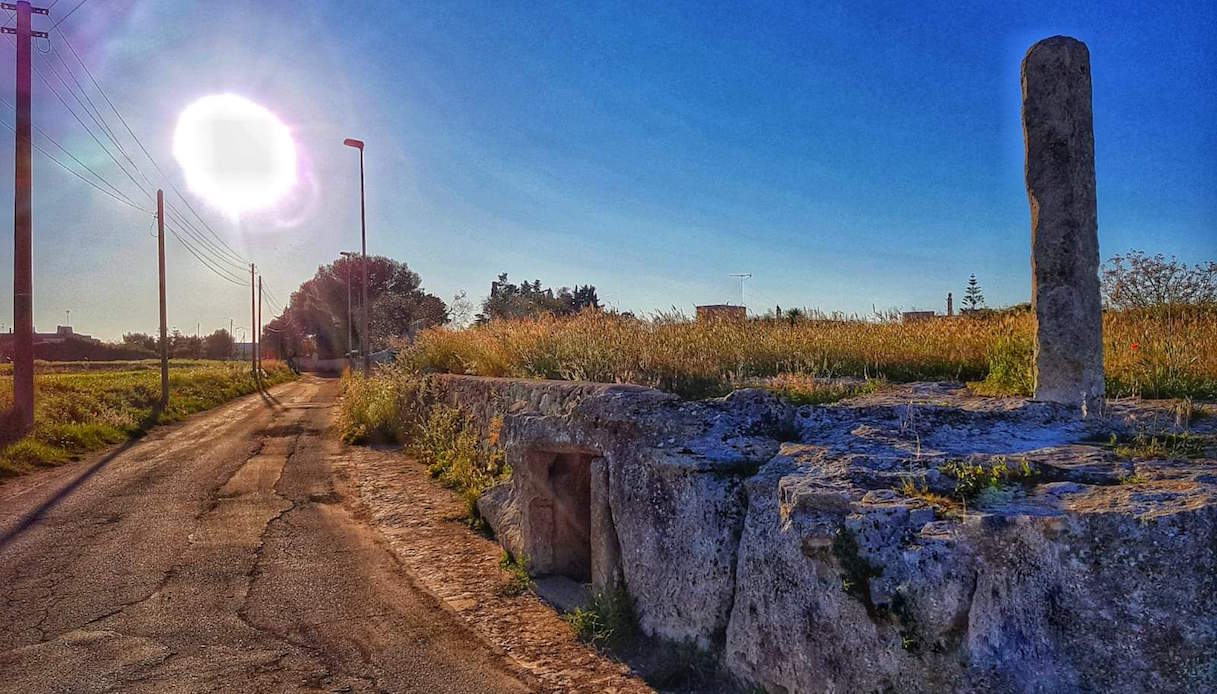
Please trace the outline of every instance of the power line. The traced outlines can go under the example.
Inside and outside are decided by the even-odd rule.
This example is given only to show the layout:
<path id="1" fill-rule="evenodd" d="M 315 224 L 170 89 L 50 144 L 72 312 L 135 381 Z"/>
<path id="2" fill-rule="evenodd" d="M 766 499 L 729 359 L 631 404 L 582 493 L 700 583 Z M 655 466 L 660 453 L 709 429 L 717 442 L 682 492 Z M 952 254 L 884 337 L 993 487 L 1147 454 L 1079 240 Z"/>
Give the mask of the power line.
<path id="1" fill-rule="evenodd" d="M 86 132 L 143 194 L 150 198 L 151 194 L 131 174 L 114 155 L 100 140 L 97 136 L 80 117 L 67 101 L 59 92 L 45 75 L 35 66 L 34 71 L 44 83 Z M 9 44 L 14 43 L 9 38 Z"/>
<path id="2" fill-rule="evenodd" d="M 128 196 L 112 184 L 104 177 L 82 161 L 60 144 L 50 135 L 34 123 L 33 127 L 35 131 L 78 165 L 93 175 L 99 181 L 108 187 L 109 191 L 101 190 L 131 207 L 147 212 L 148 211 L 141 208 Z M 65 166 L 50 154 L 35 144 L 36 148 L 46 156 L 70 172 L 80 177 L 76 171 Z M 10 110 L 14 108 L 6 99 L 0 96 L 0 103 Z M 97 185 L 87 179 L 83 180 L 97 188 Z M 6 124 L 6 127 L 13 131 L 13 126 Z"/>
<path id="3" fill-rule="evenodd" d="M 167 214 L 174 215 L 177 222 L 192 232 L 191 236 L 212 254 L 218 262 L 243 270 L 245 263 L 232 259 L 231 254 L 227 254 L 218 246 L 203 235 L 194 224 L 177 209 L 170 207 Z"/>
<path id="4" fill-rule="evenodd" d="M 238 259 L 243 266 L 243 259 L 230 248 L 215 232 L 211 232 L 223 247 L 210 240 L 182 213 L 171 208 L 167 211 L 167 222 L 171 217 L 179 227 L 169 229 L 182 245 L 209 270 L 226 281 L 239 283 L 237 277 L 225 266 L 238 267 Z M 142 169 L 127 153 L 84 88 L 60 54 L 59 59 L 75 84 L 76 90 L 52 64 L 51 70 L 85 113 L 136 173 L 150 186 L 155 186 Z M 40 71 L 39 76 L 92 139 L 145 195 L 150 195 L 131 172 L 100 139 Z M 130 135 L 160 174 L 165 174 L 135 134 L 65 37 L 65 43 L 107 103 L 119 118 Z M 193 207 L 174 187 L 175 191 L 193 212 Z M 192 239 L 194 244 L 187 241 L 185 237 Z"/>
<path id="5" fill-rule="evenodd" d="M 178 241 L 189 252 L 203 265 L 214 274 L 226 281 L 238 286 L 244 287 L 245 283 L 241 280 L 224 269 L 215 265 L 203 255 L 190 243 L 185 240 L 179 232 L 179 229 L 167 223 L 165 227 Z"/>
<path id="6" fill-rule="evenodd" d="M 115 143 L 121 151 L 126 152 L 118 141 L 109 125 L 101 115 L 100 109 L 96 105 L 88 94 L 77 78 L 75 73 L 68 64 L 59 51 L 51 51 L 63 67 L 80 94 L 84 96 L 92 110 L 91 115 L 95 115 L 94 122 L 100 121 L 100 125 L 111 141 Z"/>
<path id="7" fill-rule="evenodd" d="M 84 71 L 86 75 L 117 117 L 124 128 L 163 179 L 169 181 L 170 187 L 207 231 L 236 258 L 244 260 L 207 222 L 198 212 L 188 199 L 168 177 L 134 131 L 78 53 L 66 35 L 60 34 L 62 40 Z"/>
<path id="8" fill-rule="evenodd" d="M 167 206 L 166 219 L 180 225 L 179 229 L 193 240 L 214 264 L 230 272 L 234 269 L 241 269 L 241 267 L 225 257 L 216 250 L 212 244 L 204 237 L 177 211 Z"/>
<path id="9" fill-rule="evenodd" d="M 116 194 L 100 186 L 65 164 L 35 142 L 32 146 L 54 163 L 92 187 L 121 203 L 139 211 L 151 214 L 150 210 L 140 207 L 120 192 Z M 73 155 L 44 133 L 39 130 L 42 135 L 58 147 L 79 164 L 87 169 L 101 180 L 109 185 L 109 183 L 82 163 Z M 15 132 L 15 127 L 4 120 L 3 125 L 9 130 Z"/>
<path id="10" fill-rule="evenodd" d="M 75 12 L 89 0 L 82 0 L 54 24 L 52 25 L 51 29 L 52 31 L 65 21 Z M 54 2 L 49 8 L 48 6 L 48 12 L 55 4 Z"/>

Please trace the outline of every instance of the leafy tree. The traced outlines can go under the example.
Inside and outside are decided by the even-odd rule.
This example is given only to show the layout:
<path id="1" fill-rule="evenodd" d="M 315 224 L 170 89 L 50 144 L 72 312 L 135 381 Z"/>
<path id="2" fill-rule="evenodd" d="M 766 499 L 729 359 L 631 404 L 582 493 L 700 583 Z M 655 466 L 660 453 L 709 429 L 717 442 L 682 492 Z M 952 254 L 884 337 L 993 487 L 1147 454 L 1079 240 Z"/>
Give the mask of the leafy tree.
<path id="1" fill-rule="evenodd" d="M 1107 305 L 1117 309 L 1148 308 L 1166 306 L 1217 304 L 1217 262 L 1210 261 L 1189 266 L 1173 256 L 1168 259 L 1161 253 L 1150 257 L 1142 251 L 1134 250 L 1125 255 L 1115 255 L 1104 264 L 1101 274 L 1101 286 Z"/>
<path id="2" fill-rule="evenodd" d="M 286 355 L 309 353 L 313 348 L 322 359 L 340 357 L 347 351 L 348 329 L 348 286 L 351 293 L 351 326 L 355 350 L 360 343 L 362 259 L 357 257 L 340 257 L 332 263 L 319 267 L 315 275 L 293 292 L 285 312 L 268 323 L 263 334 L 268 344 L 282 345 Z M 374 351 L 388 346 L 392 339 L 407 336 L 419 329 L 445 323 L 448 319 L 447 307 L 443 300 L 422 290 L 420 277 L 402 262 L 381 256 L 368 256 L 368 282 L 370 349 Z"/>
<path id="3" fill-rule="evenodd" d="M 976 311 L 982 308 L 985 302 L 983 294 L 976 277 L 974 273 L 970 275 L 962 303 L 962 311 L 968 313 Z"/>
<path id="4" fill-rule="evenodd" d="M 143 333 L 127 333 L 122 336 L 122 343 L 128 347 L 155 352 L 159 352 L 158 345 L 159 340 L 154 336 Z"/>
<path id="5" fill-rule="evenodd" d="M 175 329 L 169 336 L 169 357 L 177 359 L 198 359 L 203 357 L 203 341 L 201 338 L 184 334 Z"/>
<path id="6" fill-rule="evenodd" d="M 509 281 L 507 273 L 502 273 L 491 285 L 490 295 L 483 303 L 481 312 L 477 317 L 477 322 L 482 323 L 492 320 L 511 320 L 549 314 L 559 316 L 572 315 L 586 309 L 599 309 L 600 305 L 595 287 L 591 285 L 577 286 L 573 289 L 564 286 L 559 289 L 543 288 L 539 280 L 525 281 L 517 285 Z"/>
<path id="7" fill-rule="evenodd" d="M 204 357 L 208 359 L 226 359 L 232 357 L 234 353 L 235 341 L 231 334 L 226 329 L 220 329 L 203 338 L 202 348 Z"/>

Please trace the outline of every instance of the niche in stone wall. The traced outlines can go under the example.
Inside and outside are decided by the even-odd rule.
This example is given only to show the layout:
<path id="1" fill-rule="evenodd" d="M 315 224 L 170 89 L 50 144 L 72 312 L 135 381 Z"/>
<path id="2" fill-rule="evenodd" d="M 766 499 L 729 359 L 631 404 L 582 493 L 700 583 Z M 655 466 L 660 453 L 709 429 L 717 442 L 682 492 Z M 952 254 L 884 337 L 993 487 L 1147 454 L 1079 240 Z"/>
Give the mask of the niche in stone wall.
<path id="1" fill-rule="evenodd" d="M 525 544 L 531 548 L 530 567 L 536 574 L 560 574 L 581 582 L 590 582 L 592 566 L 591 529 L 591 489 L 590 470 L 594 455 L 580 452 L 533 450 L 526 458 L 527 493 L 525 527 Z"/>

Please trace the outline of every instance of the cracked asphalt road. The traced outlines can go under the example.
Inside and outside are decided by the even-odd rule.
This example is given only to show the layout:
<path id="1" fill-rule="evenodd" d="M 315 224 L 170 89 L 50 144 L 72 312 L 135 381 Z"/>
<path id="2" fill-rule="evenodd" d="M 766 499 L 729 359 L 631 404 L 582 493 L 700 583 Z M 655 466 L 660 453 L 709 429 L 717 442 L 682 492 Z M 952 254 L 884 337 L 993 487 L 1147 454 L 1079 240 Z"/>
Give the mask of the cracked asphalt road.
<path id="1" fill-rule="evenodd" d="M 421 589 L 398 564 L 377 533 L 351 514 L 344 502 L 347 492 L 329 466 L 342 449 L 330 430 L 338 381 L 310 377 L 272 389 L 270 396 L 251 396 L 152 434 L 106 455 L 11 481 L 0 487 L 0 577 L 4 601 L 0 611 L 0 691 L 40 692 L 333 691 L 528 692 L 519 670 L 471 633 L 451 610 Z"/>

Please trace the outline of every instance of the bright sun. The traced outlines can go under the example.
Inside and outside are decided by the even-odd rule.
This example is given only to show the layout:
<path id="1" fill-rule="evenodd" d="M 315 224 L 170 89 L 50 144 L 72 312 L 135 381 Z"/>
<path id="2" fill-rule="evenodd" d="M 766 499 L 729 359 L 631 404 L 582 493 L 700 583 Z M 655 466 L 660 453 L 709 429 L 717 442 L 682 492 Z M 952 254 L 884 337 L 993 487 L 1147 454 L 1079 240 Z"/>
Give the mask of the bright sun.
<path id="1" fill-rule="evenodd" d="M 190 189 L 233 218 L 247 212 L 266 208 L 275 204 L 297 182 L 297 154 L 289 129 L 269 110 L 243 97 L 232 94 L 220 94 L 202 97 L 188 106 L 179 117 L 173 139 L 173 154 L 183 170 Z"/>

